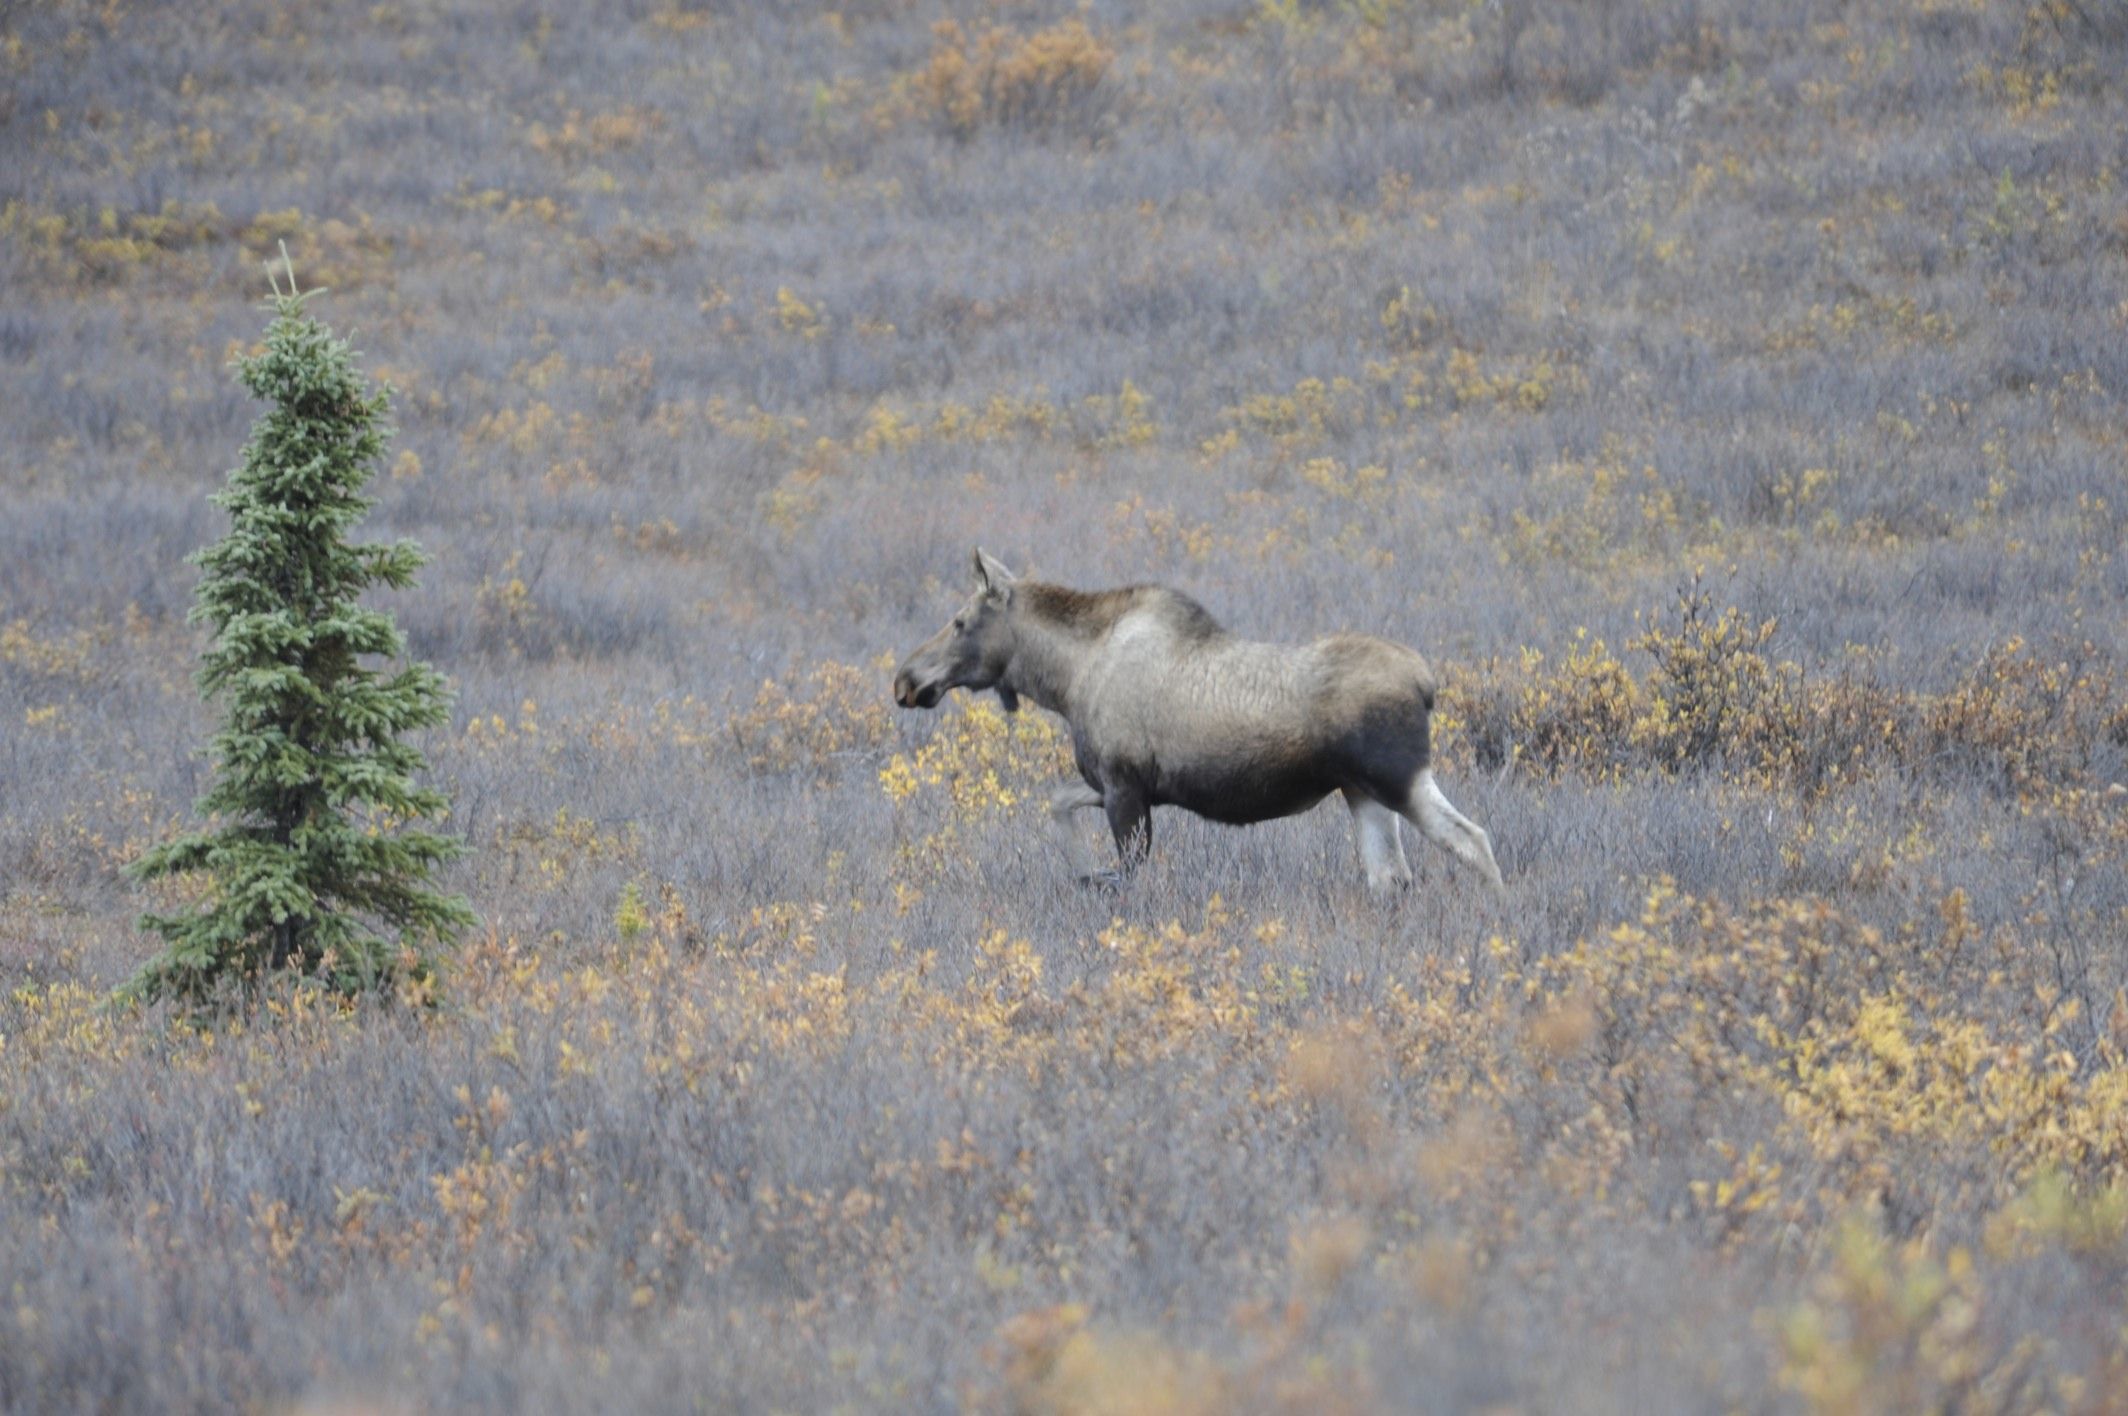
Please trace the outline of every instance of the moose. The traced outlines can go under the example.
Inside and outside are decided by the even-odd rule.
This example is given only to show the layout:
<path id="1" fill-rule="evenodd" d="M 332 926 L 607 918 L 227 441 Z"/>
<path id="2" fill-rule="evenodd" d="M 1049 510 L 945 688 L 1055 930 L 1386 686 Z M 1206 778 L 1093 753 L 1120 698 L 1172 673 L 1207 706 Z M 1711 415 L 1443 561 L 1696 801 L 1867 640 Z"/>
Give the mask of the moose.
<path id="1" fill-rule="evenodd" d="M 1080 880 L 1118 884 L 1151 853 L 1151 808 L 1170 804 L 1217 822 L 1244 825 L 1298 814 L 1338 791 L 1353 816 L 1365 882 L 1378 893 L 1409 886 L 1413 878 L 1400 841 L 1400 819 L 1502 889 L 1489 835 L 1450 804 L 1432 778 L 1430 729 L 1437 683 L 1425 658 L 1409 648 L 1371 636 L 1344 632 L 1298 646 L 1256 642 L 1229 633 L 1199 602 L 1171 588 L 1146 584 L 1091 593 L 1020 578 L 977 547 L 974 591 L 946 625 L 910 655 L 893 680 L 895 700 L 904 708 L 934 709 L 948 690 L 995 691 L 1008 713 L 1025 697 L 1067 721 L 1080 780 L 1059 787 L 1048 807 Z M 1119 853 L 1117 870 L 1097 870 L 1071 826 L 1075 811 L 1102 808 Z"/>

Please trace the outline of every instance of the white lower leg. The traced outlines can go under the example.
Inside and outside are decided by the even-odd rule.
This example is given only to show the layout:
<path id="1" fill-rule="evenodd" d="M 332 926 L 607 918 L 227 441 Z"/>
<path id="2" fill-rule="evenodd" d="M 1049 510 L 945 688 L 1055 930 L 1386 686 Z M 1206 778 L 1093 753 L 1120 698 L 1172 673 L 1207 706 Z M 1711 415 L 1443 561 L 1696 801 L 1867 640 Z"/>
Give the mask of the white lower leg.
<path id="1" fill-rule="evenodd" d="M 1053 824 L 1071 871 L 1076 878 L 1088 879 L 1097 873 L 1097 867 L 1072 819 L 1078 811 L 1100 807 L 1103 803 L 1102 795 L 1081 780 L 1065 784 L 1057 789 L 1050 798 L 1049 809 Z"/>
<path id="2" fill-rule="evenodd" d="M 1369 797 L 1347 791 L 1346 801 L 1353 817 L 1359 852 L 1366 880 L 1371 890 L 1382 891 L 1410 885 L 1412 876 L 1400 842 L 1400 819 L 1396 813 Z"/>
<path id="3" fill-rule="evenodd" d="M 1504 886 L 1493 854 L 1488 833 L 1460 813 L 1440 791 L 1429 768 L 1421 770 L 1414 781 L 1410 795 L 1409 817 L 1425 836 L 1480 872 L 1496 887 Z"/>

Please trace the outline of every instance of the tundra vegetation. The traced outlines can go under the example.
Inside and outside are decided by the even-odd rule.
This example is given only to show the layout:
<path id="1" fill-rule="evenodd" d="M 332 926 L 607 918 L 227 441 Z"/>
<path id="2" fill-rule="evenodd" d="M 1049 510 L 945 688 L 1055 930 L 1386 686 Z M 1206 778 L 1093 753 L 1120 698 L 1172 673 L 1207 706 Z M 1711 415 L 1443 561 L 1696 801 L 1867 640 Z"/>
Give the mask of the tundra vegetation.
<path id="1" fill-rule="evenodd" d="M 2128 1384 L 2128 454 L 2128 14 L 2116 0 L 1452 0 L 487 4 L 56 1 L 0 6 L 0 1409 L 260 1408 L 1270 1410 L 2117 1409 Z M 123 872 L 188 829 L 210 770 L 187 555 L 224 529 L 210 503 L 256 409 L 226 368 L 254 348 L 263 262 L 281 240 L 396 394 L 399 433 L 362 535 L 418 538 L 435 562 L 388 606 L 457 704 L 419 743 L 468 851 L 437 874 L 484 919 L 421 1008 L 289 985 L 205 1023 L 105 1001 L 155 948 L 134 917 L 183 912 L 201 883 Z M 891 669 L 959 595 L 977 541 L 1046 581 L 1177 584 L 1241 635 L 1294 642 L 1342 628 L 1417 646 L 1440 670 L 1437 770 L 1498 851 L 1505 901 L 1430 850 L 1403 905 L 1369 897 L 1337 811 L 1232 832 L 1176 813 L 1124 893 L 1064 880 L 1042 804 L 1068 757 L 1052 720 L 980 700 L 897 714 Z"/>

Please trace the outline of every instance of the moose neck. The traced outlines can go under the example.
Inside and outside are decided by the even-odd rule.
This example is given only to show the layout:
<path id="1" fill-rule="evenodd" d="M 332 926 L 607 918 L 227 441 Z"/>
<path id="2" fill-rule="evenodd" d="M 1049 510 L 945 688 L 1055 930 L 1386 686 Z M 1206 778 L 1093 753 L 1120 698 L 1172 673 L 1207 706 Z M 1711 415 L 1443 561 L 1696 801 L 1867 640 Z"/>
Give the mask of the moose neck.
<path id="1" fill-rule="evenodd" d="M 1069 719 L 1072 713 L 1071 690 L 1079 666 L 1105 632 L 1128 606 L 1128 592 L 1087 594 L 1040 583 L 1022 582 L 1017 592 L 1015 610 L 1015 650 L 1004 681 L 1015 692 Z"/>

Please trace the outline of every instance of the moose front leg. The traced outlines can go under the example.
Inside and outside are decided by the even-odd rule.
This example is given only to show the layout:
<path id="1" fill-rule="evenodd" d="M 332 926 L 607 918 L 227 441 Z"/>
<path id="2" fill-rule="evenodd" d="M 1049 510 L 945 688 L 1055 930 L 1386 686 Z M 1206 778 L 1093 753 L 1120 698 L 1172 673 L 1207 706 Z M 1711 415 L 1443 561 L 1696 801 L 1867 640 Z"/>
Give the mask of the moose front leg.
<path id="1" fill-rule="evenodd" d="M 1145 793 L 1131 786 L 1112 783 L 1107 785 L 1103 795 L 1103 803 L 1118 853 L 1120 872 L 1126 876 L 1149 857 L 1151 848 L 1151 828 L 1150 803 Z"/>
<path id="2" fill-rule="evenodd" d="M 1056 789 L 1050 797 L 1049 810 L 1070 869 L 1076 879 L 1085 882 L 1095 880 L 1100 872 L 1073 823 L 1076 812 L 1104 805 L 1101 793 L 1083 780 L 1068 782 Z"/>

